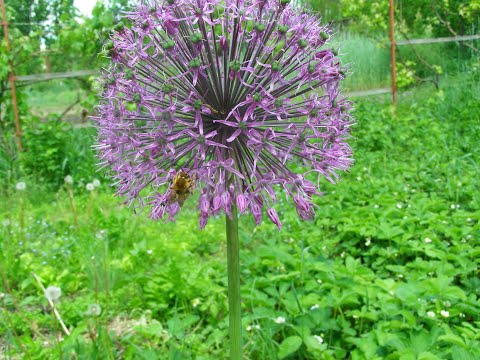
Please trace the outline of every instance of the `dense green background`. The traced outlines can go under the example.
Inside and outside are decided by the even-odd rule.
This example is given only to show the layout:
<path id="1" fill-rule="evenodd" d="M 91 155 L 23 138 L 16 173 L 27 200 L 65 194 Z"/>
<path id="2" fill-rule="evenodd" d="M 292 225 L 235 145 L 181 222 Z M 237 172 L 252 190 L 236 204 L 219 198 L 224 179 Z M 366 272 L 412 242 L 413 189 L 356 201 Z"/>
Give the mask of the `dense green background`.
<path id="1" fill-rule="evenodd" d="M 324 196 L 315 200 L 319 207 L 315 221 L 301 222 L 289 202 L 282 203 L 278 211 L 285 228 L 280 232 L 268 221 L 257 227 L 249 215 L 240 218 L 245 359 L 416 359 L 480 359 L 480 283 L 478 270 L 480 250 L 480 148 L 480 97 L 478 41 L 462 45 L 451 43 L 398 48 L 400 92 L 398 108 L 391 107 L 389 96 L 355 99 L 357 124 L 353 129 L 356 164 L 337 185 L 323 182 Z M 16 149 L 7 80 L 9 56 L 1 42 L 0 73 L 0 357 L 10 359 L 225 359 L 228 353 L 224 218 L 213 219 L 204 231 L 199 231 L 195 199 L 188 200 L 176 223 L 151 222 L 144 213 L 136 216 L 114 197 L 108 177 L 96 170 L 96 160 L 91 150 L 95 133 L 86 120 L 96 102 L 93 78 L 53 81 L 19 87 L 25 150 L 21 155 Z M 106 60 L 96 55 L 126 1 L 106 1 L 96 7 L 92 17 L 79 20 L 71 1 L 51 0 L 7 1 L 17 73 L 26 74 L 100 68 Z M 348 91 L 389 85 L 389 52 L 387 41 L 387 1 L 336 1 L 313 1 L 308 5 L 336 23 L 336 42 L 345 63 L 350 63 L 352 74 L 344 86 Z M 445 22 L 459 34 L 478 33 L 479 1 L 403 1 L 397 1 L 397 34 L 411 38 L 452 35 Z M 32 273 L 37 274 L 45 286 L 55 285 L 63 291 L 56 308 L 73 334 L 64 335 Z M 101 305 L 100 317 L 88 311 L 94 303 Z M 101 184 L 92 192 L 85 187 L 96 178 Z M 18 182 L 26 182 L 25 191 L 15 189 Z M 64 177 L 71 174 L 74 184 L 65 184 Z M 76 104 L 68 114 L 62 114 L 71 104 Z"/>

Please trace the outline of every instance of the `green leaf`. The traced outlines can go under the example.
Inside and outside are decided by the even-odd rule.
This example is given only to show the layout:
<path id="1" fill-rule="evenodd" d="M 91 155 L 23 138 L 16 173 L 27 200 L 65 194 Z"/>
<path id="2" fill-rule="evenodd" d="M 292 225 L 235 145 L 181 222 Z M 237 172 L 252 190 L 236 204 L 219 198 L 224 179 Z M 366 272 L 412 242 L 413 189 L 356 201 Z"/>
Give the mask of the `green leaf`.
<path id="1" fill-rule="evenodd" d="M 301 337 L 297 336 L 292 336 L 285 338 L 281 344 L 280 344 L 278 352 L 278 358 L 283 359 L 290 355 L 294 353 L 299 349 L 302 344 L 302 340 Z"/>
<path id="2" fill-rule="evenodd" d="M 464 341 L 461 337 L 454 334 L 446 334 L 438 337 L 438 341 L 442 341 L 450 344 L 454 344 L 463 348 L 465 348 L 467 347 Z"/>

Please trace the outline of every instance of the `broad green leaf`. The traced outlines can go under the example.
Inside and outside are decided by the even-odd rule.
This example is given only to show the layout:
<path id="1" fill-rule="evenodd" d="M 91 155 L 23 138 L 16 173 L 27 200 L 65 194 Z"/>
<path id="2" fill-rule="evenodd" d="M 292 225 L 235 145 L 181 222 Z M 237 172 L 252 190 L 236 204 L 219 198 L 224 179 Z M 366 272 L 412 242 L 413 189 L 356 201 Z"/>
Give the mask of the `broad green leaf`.
<path id="1" fill-rule="evenodd" d="M 302 338 L 298 336 L 292 336 L 285 338 L 281 344 L 280 345 L 278 351 L 278 358 L 283 359 L 290 355 L 294 353 L 299 349 L 302 344 Z"/>

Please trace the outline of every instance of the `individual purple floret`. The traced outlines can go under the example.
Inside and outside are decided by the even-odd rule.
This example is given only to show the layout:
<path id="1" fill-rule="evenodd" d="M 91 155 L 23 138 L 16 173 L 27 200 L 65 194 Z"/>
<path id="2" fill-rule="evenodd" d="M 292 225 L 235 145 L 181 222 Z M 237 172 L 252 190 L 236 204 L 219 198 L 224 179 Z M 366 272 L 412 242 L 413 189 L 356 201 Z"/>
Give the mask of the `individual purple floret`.
<path id="1" fill-rule="evenodd" d="M 95 119 L 98 125 L 98 149 L 102 166 L 110 168 L 116 180 L 117 191 L 134 208 L 149 207 L 151 218 L 173 220 L 186 199 L 195 190 L 199 195 L 200 227 L 204 227 L 210 217 L 224 212 L 231 217 L 233 206 L 237 206 L 240 213 L 250 212 L 258 224 L 261 220 L 263 211 L 280 229 L 279 215 L 274 208 L 278 194 L 285 194 L 293 203 L 301 219 L 312 219 L 315 214 L 312 195 L 320 195 L 319 181 L 323 177 L 335 183 L 339 170 L 347 170 L 352 164 L 352 153 L 348 143 L 350 126 L 355 122 L 350 114 L 351 104 L 340 93 L 339 84 L 346 74 L 334 50 L 327 45 L 332 33 L 317 17 L 288 4 L 288 0 L 208 0 L 145 0 L 132 11 L 126 13 L 124 23 L 119 23 L 105 47 L 113 63 L 104 75 L 102 99 Z"/>

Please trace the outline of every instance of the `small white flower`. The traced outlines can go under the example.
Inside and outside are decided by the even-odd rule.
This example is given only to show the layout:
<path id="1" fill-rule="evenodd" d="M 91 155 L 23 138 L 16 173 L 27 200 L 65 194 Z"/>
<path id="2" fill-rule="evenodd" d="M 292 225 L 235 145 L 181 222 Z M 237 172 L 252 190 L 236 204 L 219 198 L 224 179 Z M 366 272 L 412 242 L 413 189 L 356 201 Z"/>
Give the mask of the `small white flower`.
<path id="1" fill-rule="evenodd" d="M 389 294 L 392 296 L 394 296 L 394 291 L 389 291 Z"/>
<path id="2" fill-rule="evenodd" d="M 456 204 L 456 208 L 459 209 L 460 208 L 460 204 Z"/>
<path id="3" fill-rule="evenodd" d="M 427 236 L 424 240 L 425 243 L 432 243 L 432 240 L 429 238 Z"/>
<path id="4" fill-rule="evenodd" d="M 440 312 L 441 316 L 444 316 L 442 317 L 448 318 L 450 315 L 449 311 L 445 310 L 441 310 Z"/>
<path id="5" fill-rule="evenodd" d="M 59 287 L 53 286 L 49 286 L 49 287 L 45 289 L 45 295 L 47 298 L 48 299 L 52 301 L 57 301 L 61 296 L 61 290 Z"/>
<path id="6" fill-rule="evenodd" d="M 443 304 L 444 306 L 448 308 L 449 307 L 451 307 L 451 305 L 450 301 L 446 300 L 448 301 L 444 301 Z"/>
<path id="7" fill-rule="evenodd" d="M 367 247 L 371 245 L 371 238 L 369 237 L 366 239 L 365 246 L 367 246 Z"/>
<path id="8" fill-rule="evenodd" d="M 343 252 L 340 254 L 341 258 L 344 258 L 346 254 L 347 253 Z"/>
<path id="9" fill-rule="evenodd" d="M 378 203 L 377 205 L 376 203 L 374 206 L 375 209 L 378 209 L 379 207 Z"/>
<path id="10" fill-rule="evenodd" d="M 0 299 L 2 299 L 6 296 L 5 295 L 4 293 L 0 293 Z"/>
<path id="11" fill-rule="evenodd" d="M 357 177 L 357 180 L 360 181 L 363 179 L 361 177 Z"/>
<path id="12" fill-rule="evenodd" d="M 402 278 L 405 276 L 402 274 L 398 274 L 397 276 L 398 278 Z M 397 254 L 396 253 L 396 255 L 397 255 Z"/>
<path id="13" fill-rule="evenodd" d="M 247 326 L 246 330 L 249 332 L 255 329 L 257 330 L 261 330 L 259 329 L 261 328 L 260 325 L 256 324 L 252 325 Z"/>
<path id="14" fill-rule="evenodd" d="M 453 204 L 449 207 L 452 209 L 455 209 L 455 207 L 456 209 L 455 204 Z"/>
<path id="15" fill-rule="evenodd" d="M 149 255 L 153 254 L 153 250 L 149 249 L 148 251 L 147 249 L 147 254 Z"/>
<path id="16" fill-rule="evenodd" d="M 100 187 L 101 183 L 98 179 L 94 179 L 92 183 L 94 187 Z"/>
<path id="17" fill-rule="evenodd" d="M 16 188 L 18 191 L 22 191 L 26 189 L 26 183 L 24 182 L 19 182 L 16 184 Z"/>
<path id="18" fill-rule="evenodd" d="M 93 191 L 95 187 L 94 186 L 92 183 L 88 183 L 86 186 L 86 190 L 89 191 Z"/>
<path id="19" fill-rule="evenodd" d="M 429 311 L 426 313 L 428 317 L 433 318 L 435 318 L 436 315 L 435 312 L 431 311 Z"/>
<path id="20" fill-rule="evenodd" d="M 322 284 L 322 280 L 321 279 L 317 279 L 317 283 Z"/>
<path id="21" fill-rule="evenodd" d="M 472 222 L 472 219 L 471 218 L 467 218 L 467 222 Z"/>
<path id="22" fill-rule="evenodd" d="M 310 310 L 314 310 L 319 308 L 319 305 L 318 304 L 314 304 L 314 305 L 310 307 Z"/>
<path id="23" fill-rule="evenodd" d="M 286 319 L 283 317 L 280 316 L 278 317 L 274 320 L 276 322 L 274 323 L 281 324 L 285 323 Z"/>
<path id="24" fill-rule="evenodd" d="M 321 336 L 317 335 L 312 336 L 321 344 L 325 341 L 324 340 Z"/>
<path id="25" fill-rule="evenodd" d="M 196 298 L 192 301 L 192 305 L 195 309 L 200 303 L 200 299 Z"/>
<path id="26" fill-rule="evenodd" d="M 396 207 L 399 209 L 403 208 L 402 207 L 402 204 L 401 203 L 397 203 Z"/>
<path id="27" fill-rule="evenodd" d="M 65 183 L 69 184 L 73 184 L 73 180 L 72 176 L 69 175 L 64 178 Z"/>
<path id="28" fill-rule="evenodd" d="M 94 316 L 96 317 L 101 315 L 102 310 L 100 306 L 101 305 L 96 304 L 92 304 L 90 305 L 89 306 L 87 312 L 86 310 L 86 315 L 90 316 Z"/>
<path id="29" fill-rule="evenodd" d="M 463 313 L 459 313 L 459 317 L 461 318 L 465 318 L 465 314 Z"/>

